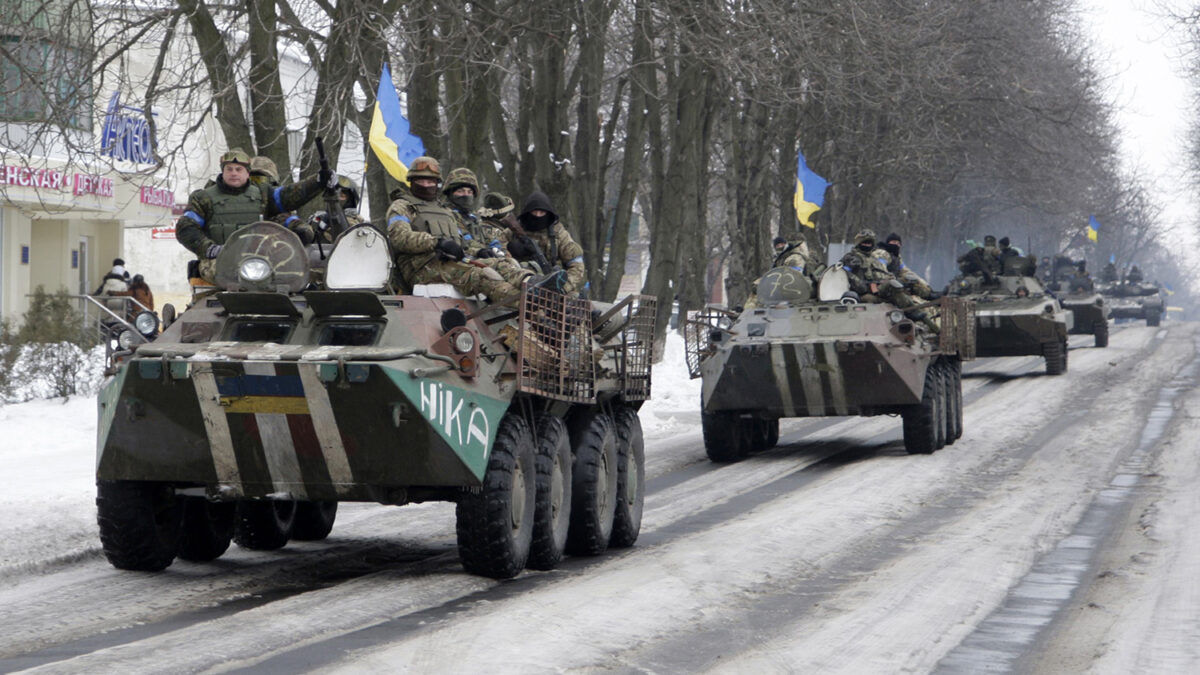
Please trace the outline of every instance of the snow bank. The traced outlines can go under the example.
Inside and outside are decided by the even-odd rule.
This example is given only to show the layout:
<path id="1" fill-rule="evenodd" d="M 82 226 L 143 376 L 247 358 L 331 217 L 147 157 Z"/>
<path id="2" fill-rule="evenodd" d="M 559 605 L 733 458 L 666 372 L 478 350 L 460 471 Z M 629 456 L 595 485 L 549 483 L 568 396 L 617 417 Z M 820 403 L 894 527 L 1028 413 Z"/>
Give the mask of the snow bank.
<path id="1" fill-rule="evenodd" d="M 672 331 L 667 334 L 663 360 L 652 367 L 652 398 L 641 407 L 640 416 L 645 436 L 662 437 L 693 429 L 697 423 L 695 417 L 699 413 L 701 397 L 701 379 L 689 379 L 682 334 Z"/>

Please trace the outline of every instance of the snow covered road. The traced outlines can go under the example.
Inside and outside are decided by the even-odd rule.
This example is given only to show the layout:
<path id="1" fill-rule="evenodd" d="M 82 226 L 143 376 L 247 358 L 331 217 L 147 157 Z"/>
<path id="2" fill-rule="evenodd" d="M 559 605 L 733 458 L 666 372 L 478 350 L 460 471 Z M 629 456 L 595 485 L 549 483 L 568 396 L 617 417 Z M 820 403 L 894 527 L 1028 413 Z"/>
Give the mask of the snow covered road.
<path id="1" fill-rule="evenodd" d="M 904 454 L 899 419 L 888 417 L 787 421 L 778 448 L 733 465 L 709 464 L 699 436 L 698 392 L 676 360 L 655 371 L 655 400 L 641 413 L 647 432 L 646 504 L 641 537 L 634 548 L 591 558 L 570 558 L 554 572 L 529 572 L 501 583 L 463 574 L 455 554 L 453 505 L 390 507 L 343 503 L 331 538 L 271 552 L 232 550 L 213 564 L 176 563 L 160 574 L 115 571 L 101 556 L 94 523 L 94 401 L 42 402 L 0 407 L 0 509 L 0 671 L 69 672 L 553 672 L 574 670 L 768 672 L 1081 672 L 1195 672 L 1200 666 L 1200 597 L 1195 585 L 1200 538 L 1190 526 L 1200 515 L 1200 461 L 1191 448 L 1200 420 L 1198 325 L 1173 322 L 1169 328 L 1122 327 L 1104 350 L 1077 336 L 1066 376 L 1045 377 L 1039 358 L 988 359 L 968 364 L 964 371 L 965 431 L 959 442 L 927 457 Z M 1054 563 L 1065 548 L 1075 556 L 1072 574 Z M 1038 621 L 1019 611 L 1036 605 Z"/>

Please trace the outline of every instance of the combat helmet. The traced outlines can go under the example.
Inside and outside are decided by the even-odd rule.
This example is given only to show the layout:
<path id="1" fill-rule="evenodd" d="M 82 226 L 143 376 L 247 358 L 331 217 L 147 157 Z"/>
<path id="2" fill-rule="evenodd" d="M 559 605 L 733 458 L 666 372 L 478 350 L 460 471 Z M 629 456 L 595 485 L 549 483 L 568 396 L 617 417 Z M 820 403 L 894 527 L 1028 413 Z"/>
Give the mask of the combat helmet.
<path id="1" fill-rule="evenodd" d="M 511 198 L 501 193 L 495 192 L 489 192 L 484 197 L 482 202 L 483 206 L 479 211 L 479 215 L 484 218 L 496 218 L 515 211 L 515 204 Z"/>
<path id="2" fill-rule="evenodd" d="M 857 233 L 854 238 L 854 243 L 856 246 L 870 240 L 873 245 L 876 240 L 876 236 L 873 230 L 866 228 Z"/>
<path id="3" fill-rule="evenodd" d="M 229 163 L 239 164 L 249 169 L 251 166 L 251 157 L 245 151 L 240 148 L 232 148 L 220 156 L 220 164 L 222 168 Z"/>
<path id="4" fill-rule="evenodd" d="M 276 165 L 270 158 L 263 156 L 256 156 L 250 159 L 249 166 L 249 172 L 252 177 L 259 176 L 268 178 L 272 182 L 277 183 L 279 180 L 278 171 Z"/>
<path id="5" fill-rule="evenodd" d="M 441 180 L 440 166 L 438 162 L 435 158 L 427 156 L 419 156 L 412 161 L 408 169 L 407 176 L 410 182 L 414 178 L 431 178 L 440 182 Z"/>
<path id="6" fill-rule="evenodd" d="M 459 167 L 450 171 L 446 178 L 443 190 L 443 194 L 449 194 L 462 187 L 471 187 L 475 195 L 479 195 L 479 185 L 475 174 L 469 169 L 463 167 Z"/>
<path id="7" fill-rule="evenodd" d="M 354 181 L 347 176 L 339 174 L 337 177 L 337 189 L 348 196 L 343 206 L 344 209 L 357 209 L 359 204 L 360 199 L 358 187 Z"/>

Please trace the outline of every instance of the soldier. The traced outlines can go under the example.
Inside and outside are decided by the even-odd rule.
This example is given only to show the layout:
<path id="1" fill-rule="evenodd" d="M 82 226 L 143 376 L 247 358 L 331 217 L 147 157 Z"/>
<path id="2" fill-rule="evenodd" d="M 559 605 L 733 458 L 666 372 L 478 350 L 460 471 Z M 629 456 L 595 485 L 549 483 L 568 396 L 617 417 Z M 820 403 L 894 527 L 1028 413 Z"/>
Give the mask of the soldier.
<path id="1" fill-rule="evenodd" d="M 1101 273 L 1101 281 L 1105 283 L 1113 283 L 1117 281 L 1118 277 L 1117 269 L 1115 263 L 1110 261 L 1110 262 L 1106 264 Z"/>
<path id="2" fill-rule="evenodd" d="M 901 309 L 909 309 L 917 304 L 908 293 L 904 291 L 904 286 L 886 267 L 874 254 L 876 239 L 874 232 L 865 228 L 854 237 L 854 247 L 843 256 L 841 263 L 849 276 L 851 289 L 857 293 L 864 302 L 878 302 L 882 300 L 890 303 Z M 923 322 L 932 332 L 937 332 L 938 328 L 928 317 L 926 313 L 918 310 L 910 310 L 907 314 L 911 319 Z"/>
<path id="3" fill-rule="evenodd" d="M 803 238 L 796 241 L 788 241 L 782 237 L 777 237 L 772 241 L 776 254 L 770 267 L 788 267 L 811 274 L 814 278 L 818 278 L 818 271 L 819 261 L 812 257 L 806 242 Z"/>
<path id="4" fill-rule="evenodd" d="M 535 243 L 551 265 L 561 266 L 566 273 L 559 290 L 566 294 L 581 292 L 586 288 L 587 276 L 582 247 L 574 241 L 567 229 L 559 219 L 548 197 L 540 191 L 535 191 L 526 198 L 523 209 L 517 219 L 531 241 Z M 508 249 L 518 261 L 533 259 L 538 253 L 527 248 L 524 241 L 511 230 L 504 233 Z"/>
<path id="5" fill-rule="evenodd" d="M 1137 284 L 1143 281 L 1143 274 L 1137 265 L 1133 265 L 1129 271 L 1126 278 L 1129 283 Z"/>
<path id="6" fill-rule="evenodd" d="M 278 171 L 274 161 L 264 156 L 251 157 L 249 171 L 250 181 L 258 186 L 260 190 L 267 191 L 280 186 Z M 313 239 L 313 231 L 310 224 L 303 223 L 294 211 L 287 211 L 275 215 L 271 220 L 297 232 L 306 243 Z"/>
<path id="7" fill-rule="evenodd" d="M 920 298 L 928 300 L 935 298 L 934 291 L 924 279 L 904 264 L 901 255 L 901 247 L 902 239 L 898 233 L 893 232 L 889 234 L 873 253 L 884 265 L 891 274 L 903 284 L 908 292 Z"/>
<path id="8" fill-rule="evenodd" d="M 957 259 L 958 266 L 962 275 L 977 275 L 982 277 L 984 282 L 988 284 L 994 284 L 1001 270 L 998 259 L 987 252 L 987 246 L 982 247 L 976 246 Z M 989 235 L 985 240 L 985 244 L 989 238 L 995 244 L 995 239 Z"/>
<path id="9" fill-rule="evenodd" d="M 1091 293 L 1094 289 L 1094 283 L 1086 269 L 1086 260 L 1079 260 L 1074 263 L 1074 272 L 1068 281 L 1068 287 L 1070 292 L 1075 293 Z"/>
<path id="10" fill-rule="evenodd" d="M 441 174 L 437 160 L 423 156 L 412 160 L 408 174 L 410 189 L 402 193 L 389 207 L 386 219 L 389 239 L 396 257 L 396 268 L 402 282 L 409 287 L 429 283 L 450 283 L 463 295 L 485 294 L 493 302 L 508 304 L 515 301 L 520 293 L 518 288 L 504 280 L 496 270 L 467 263 L 463 236 L 454 213 L 438 202 Z"/>
<path id="11" fill-rule="evenodd" d="M 780 254 L 787 246 L 787 241 L 784 237 L 780 236 L 776 236 L 772 241 L 772 245 L 776 255 Z"/>
<path id="12" fill-rule="evenodd" d="M 241 150 L 235 147 L 220 157 L 222 172 L 211 185 L 190 194 L 186 213 L 177 220 L 177 240 L 199 258 L 198 276 L 211 284 L 215 279 L 215 260 L 228 237 L 245 225 L 298 208 L 315 196 L 332 178 L 332 174 L 322 170 L 316 178 L 283 187 L 261 187 L 250 180 L 250 156 Z M 312 230 L 305 224 L 299 223 L 293 228 L 305 243 L 313 241 Z"/>
<path id="13" fill-rule="evenodd" d="M 358 188 L 354 181 L 347 176 L 339 174 L 336 179 L 335 191 L 345 217 L 347 225 L 351 227 L 366 222 L 358 213 L 359 197 Z M 323 243 L 331 243 L 333 239 L 330 219 L 326 211 L 322 210 L 313 213 L 309 218 L 309 223 L 319 234 Z"/>

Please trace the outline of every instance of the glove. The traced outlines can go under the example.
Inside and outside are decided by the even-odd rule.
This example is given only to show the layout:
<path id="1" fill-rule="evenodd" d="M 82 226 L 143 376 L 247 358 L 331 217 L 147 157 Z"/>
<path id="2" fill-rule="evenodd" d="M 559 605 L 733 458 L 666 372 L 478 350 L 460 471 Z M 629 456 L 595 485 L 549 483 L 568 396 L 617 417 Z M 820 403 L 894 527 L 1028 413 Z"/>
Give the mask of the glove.
<path id="1" fill-rule="evenodd" d="M 508 251 L 514 258 L 521 259 L 527 258 L 532 256 L 533 252 L 520 238 L 514 239 L 508 243 Z"/>
<path id="2" fill-rule="evenodd" d="M 325 168 L 320 168 L 318 174 L 318 183 L 323 187 L 333 189 L 336 185 L 335 178 L 332 170 Z"/>
<path id="3" fill-rule="evenodd" d="M 435 251 L 442 260 L 455 261 L 461 261 L 465 256 L 462 246 L 450 239 L 439 239 L 434 248 Z"/>
<path id="4" fill-rule="evenodd" d="M 300 238 L 304 245 L 312 244 L 315 240 L 315 234 L 313 228 L 307 224 L 300 224 L 293 228 L 293 230 Z"/>
<path id="5" fill-rule="evenodd" d="M 489 247 L 485 247 L 478 251 L 475 255 L 475 257 L 480 259 L 487 258 L 497 258 L 497 252 L 493 249 Z"/>
<path id="6" fill-rule="evenodd" d="M 218 257 L 219 254 L 223 247 L 221 244 L 212 244 L 207 249 L 205 257 L 211 259 Z"/>

